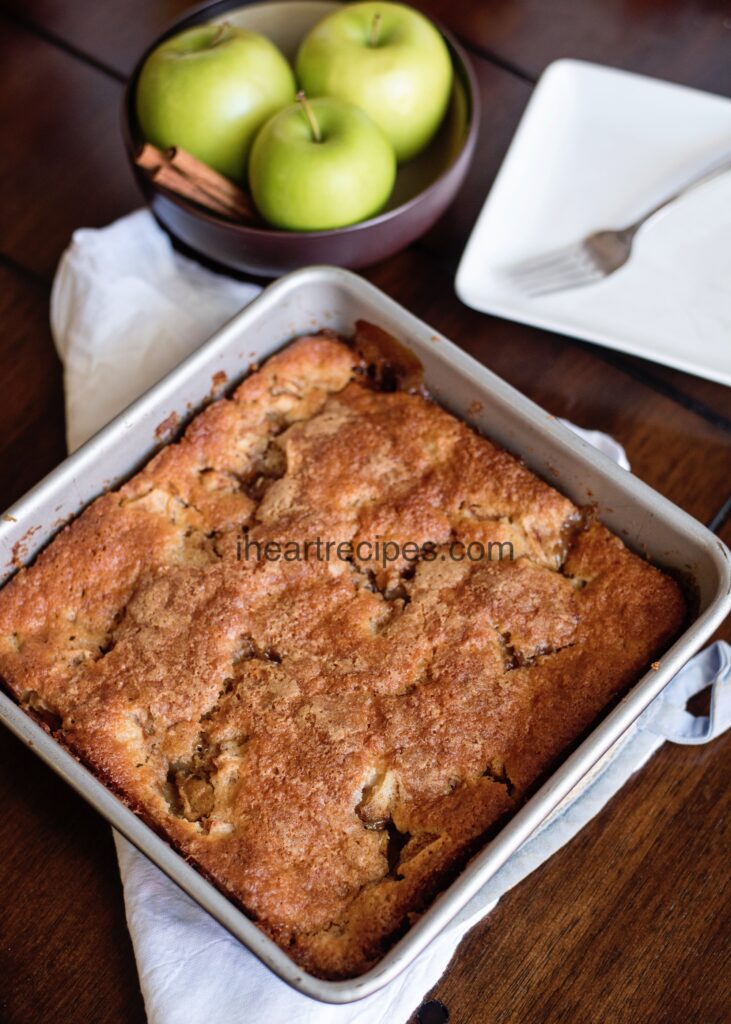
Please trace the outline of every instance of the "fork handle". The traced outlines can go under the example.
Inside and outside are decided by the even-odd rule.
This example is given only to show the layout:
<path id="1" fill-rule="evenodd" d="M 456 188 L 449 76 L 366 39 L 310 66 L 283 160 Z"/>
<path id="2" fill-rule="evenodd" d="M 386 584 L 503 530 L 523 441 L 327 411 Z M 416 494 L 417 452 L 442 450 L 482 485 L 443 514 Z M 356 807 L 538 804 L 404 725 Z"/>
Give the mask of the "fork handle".
<path id="1" fill-rule="evenodd" d="M 649 219 L 687 193 L 731 170 L 731 150 L 727 152 L 702 171 L 693 177 L 683 186 L 654 206 L 635 222 L 621 232 L 631 238 Z"/>

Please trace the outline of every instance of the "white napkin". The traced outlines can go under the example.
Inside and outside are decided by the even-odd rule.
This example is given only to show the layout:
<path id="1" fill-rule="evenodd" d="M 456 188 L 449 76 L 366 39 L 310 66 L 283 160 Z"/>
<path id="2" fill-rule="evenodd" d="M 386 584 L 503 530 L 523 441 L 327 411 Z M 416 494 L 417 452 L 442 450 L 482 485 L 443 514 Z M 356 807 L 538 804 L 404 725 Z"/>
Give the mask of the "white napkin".
<path id="1" fill-rule="evenodd" d="M 121 836 L 115 835 L 129 923 L 149 1024 L 397 1024 L 404 1022 L 443 973 L 464 934 L 495 905 L 499 897 L 571 839 L 668 737 L 680 742 L 704 742 L 731 724 L 731 647 L 718 643 L 692 660 L 585 782 L 579 795 L 567 800 L 408 969 L 382 991 L 350 1006 L 329 1006 L 300 995 L 283 983 Z M 149 213 L 141 210 L 104 229 L 77 231 L 59 266 L 51 299 L 51 322 L 56 345 L 64 363 L 69 449 L 73 449 L 186 355 L 257 294 L 259 289 L 212 273 L 176 253 Z M 683 710 L 687 697 L 715 681 L 711 720 L 694 718 Z M 624 450 L 611 437 L 568 425 L 628 469 Z"/>
<path id="2" fill-rule="evenodd" d="M 65 370 L 67 445 L 71 452 L 177 364 L 259 293 L 260 287 L 215 274 L 177 253 L 147 210 L 139 210 L 102 230 L 82 229 L 75 232 L 71 244 L 59 263 L 51 298 L 51 324 L 56 345 Z"/>

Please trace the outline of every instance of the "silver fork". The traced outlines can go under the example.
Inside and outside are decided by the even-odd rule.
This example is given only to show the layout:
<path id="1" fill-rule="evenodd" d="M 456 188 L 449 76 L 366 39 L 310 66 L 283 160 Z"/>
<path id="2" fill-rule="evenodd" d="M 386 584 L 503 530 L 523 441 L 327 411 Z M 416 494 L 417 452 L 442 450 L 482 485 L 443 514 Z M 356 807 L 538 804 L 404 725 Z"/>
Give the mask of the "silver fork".
<path id="1" fill-rule="evenodd" d="M 639 229 L 658 213 L 687 193 L 731 169 L 731 152 L 726 152 L 720 159 L 693 177 L 681 188 L 655 205 L 631 225 L 621 229 L 597 231 L 577 242 L 505 268 L 504 273 L 515 287 L 529 298 L 591 284 L 604 279 L 624 265 L 629 259 L 634 239 Z"/>

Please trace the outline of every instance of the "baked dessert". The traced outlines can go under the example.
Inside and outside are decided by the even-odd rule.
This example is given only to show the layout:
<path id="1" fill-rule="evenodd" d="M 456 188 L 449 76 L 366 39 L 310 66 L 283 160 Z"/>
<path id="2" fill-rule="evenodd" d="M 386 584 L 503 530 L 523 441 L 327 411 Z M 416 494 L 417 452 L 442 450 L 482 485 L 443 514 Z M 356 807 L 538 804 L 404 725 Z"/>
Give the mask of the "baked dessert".
<path id="1" fill-rule="evenodd" d="M 617 537 L 509 455 L 420 393 L 415 366 L 379 358 L 385 339 L 377 329 L 360 323 L 352 346 L 327 333 L 297 340 L 193 420 L 179 443 L 166 446 L 128 483 L 96 500 L 0 592 L 0 675 L 16 698 L 127 802 L 235 901 L 304 968 L 327 979 L 354 976 L 372 966 L 615 697 L 635 681 L 680 630 L 686 610 L 678 583 L 628 550 Z"/>

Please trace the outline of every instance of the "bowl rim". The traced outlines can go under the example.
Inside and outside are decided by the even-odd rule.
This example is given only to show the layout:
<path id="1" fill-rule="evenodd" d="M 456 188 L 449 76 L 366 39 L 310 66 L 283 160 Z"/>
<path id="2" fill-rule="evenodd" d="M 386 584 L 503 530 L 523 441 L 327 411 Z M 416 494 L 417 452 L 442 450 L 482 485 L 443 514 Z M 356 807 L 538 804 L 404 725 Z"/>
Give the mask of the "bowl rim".
<path id="1" fill-rule="evenodd" d="M 429 185 L 398 206 L 356 223 L 335 228 L 315 231 L 295 231 L 238 223 L 207 210 L 166 189 L 146 177 L 147 186 L 189 214 L 218 228 L 280 242 L 286 239 L 313 240 L 358 232 L 386 224 L 419 205 L 440 188 L 444 181 L 462 161 L 470 159 L 475 147 L 478 134 L 481 108 L 479 87 L 475 70 L 465 50 L 450 31 L 437 18 L 428 18 L 445 39 L 455 65 L 462 71 L 468 105 L 467 127 L 462 144 L 451 161 Z M 281 2 L 286 0 L 204 0 L 169 24 L 142 52 L 127 80 L 122 101 L 121 115 L 123 142 L 135 176 L 139 179 L 141 174 L 134 161 L 134 156 L 139 147 L 135 130 L 134 97 L 142 67 L 149 54 L 164 40 L 181 31 L 216 16 L 213 9 L 220 9 L 221 13 L 236 8 Z M 344 5 L 343 0 L 332 0 Z"/>

